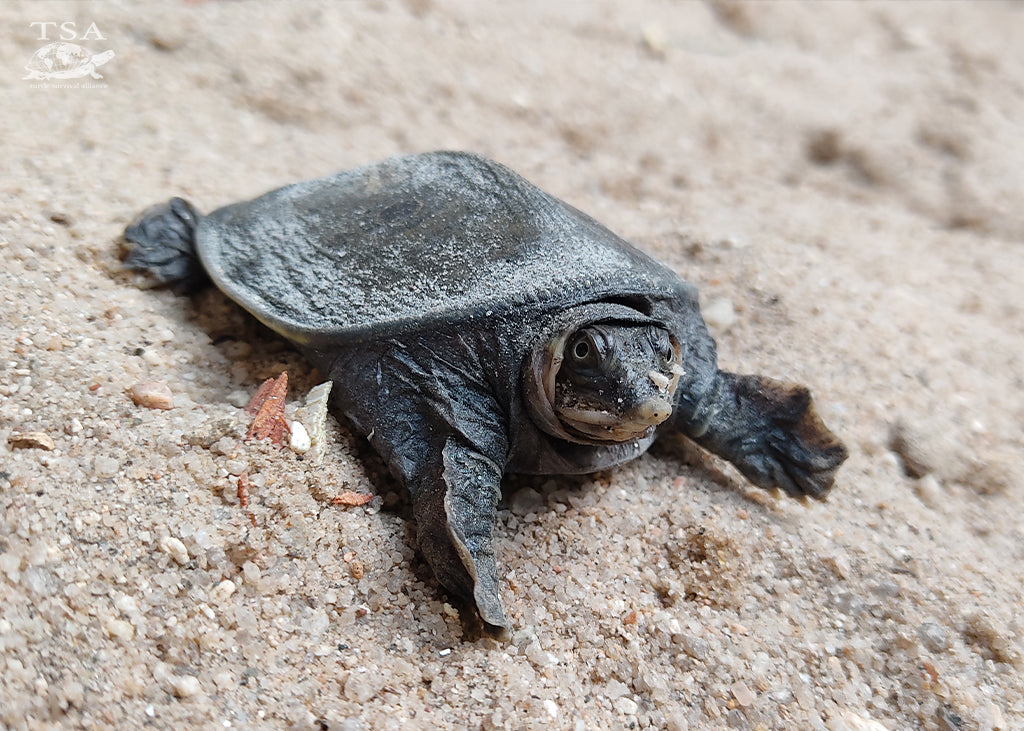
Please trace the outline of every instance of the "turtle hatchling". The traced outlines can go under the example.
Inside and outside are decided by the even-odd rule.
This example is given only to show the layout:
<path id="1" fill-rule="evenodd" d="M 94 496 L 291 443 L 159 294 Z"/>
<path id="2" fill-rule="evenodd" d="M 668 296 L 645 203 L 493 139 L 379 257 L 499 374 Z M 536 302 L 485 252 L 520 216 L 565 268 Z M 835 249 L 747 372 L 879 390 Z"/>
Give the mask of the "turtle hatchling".
<path id="1" fill-rule="evenodd" d="M 395 158 L 321 179 L 294 184 L 204 215 L 179 197 L 145 211 L 126 228 L 127 267 L 149 272 L 155 280 L 188 290 L 209 280 L 260 321 L 295 344 L 334 384 L 333 403 L 371 443 L 410 493 L 420 550 L 442 586 L 475 606 L 488 633 L 505 638 L 511 628 L 502 604 L 493 536 L 504 473 L 587 474 L 635 459 L 661 435 L 676 431 L 732 463 L 753 485 L 823 499 L 848 451 L 818 417 L 807 389 L 756 375 L 739 375 L 718 369 L 715 346 L 700 313 L 696 288 L 569 204 L 548 195 L 503 165 L 470 153 L 436 152 Z"/>

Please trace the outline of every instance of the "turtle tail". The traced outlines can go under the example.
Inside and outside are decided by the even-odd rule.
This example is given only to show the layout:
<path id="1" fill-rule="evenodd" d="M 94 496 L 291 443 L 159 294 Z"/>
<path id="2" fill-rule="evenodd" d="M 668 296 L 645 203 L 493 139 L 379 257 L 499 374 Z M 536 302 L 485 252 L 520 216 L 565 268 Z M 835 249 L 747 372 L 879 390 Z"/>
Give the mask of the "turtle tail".
<path id="1" fill-rule="evenodd" d="M 207 283 L 208 278 L 198 257 L 195 240 L 196 230 L 202 215 L 191 204 L 180 198 L 176 197 L 167 202 L 153 206 L 142 213 L 125 229 L 124 238 L 130 245 L 129 251 L 123 262 L 126 268 L 148 273 L 158 285 L 171 285 L 176 292 L 183 293 L 198 289 Z"/>

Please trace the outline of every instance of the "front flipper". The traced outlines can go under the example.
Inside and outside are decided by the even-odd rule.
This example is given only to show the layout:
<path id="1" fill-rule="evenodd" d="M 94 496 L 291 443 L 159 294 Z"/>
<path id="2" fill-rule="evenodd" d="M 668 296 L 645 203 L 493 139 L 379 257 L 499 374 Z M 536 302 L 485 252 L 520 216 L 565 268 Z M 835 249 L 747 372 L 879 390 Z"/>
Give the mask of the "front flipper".
<path id="1" fill-rule="evenodd" d="M 713 390 L 690 415 L 677 415 L 676 424 L 682 432 L 702 446 L 733 463 L 750 482 L 762 488 L 780 488 L 793 497 L 809 496 L 822 500 L 833 485 L 836 471 L 849 455 L 841 442 L 824 424 L 816 412 L 810 394 L 806 388 L 760 376 L 742 376 L 720 371 Z"/>
<path id="2" fill-rule="evenodd" d="M 429 344 L 413 336 L 383 343 L 380 350 L 361 349 L 342 352 L 331 366 L 336 401 L 358 430 L 362 431 L 410 493 L 420 549 L 439 582 L 454 595 L 475 605 L 489 635 L 505 639 L 510 626 L 502 607 L 492 538 L 503 470 L 508 458 L 507 419 L 495 389 L 485 374 L 495 374 L 495 365 L 481 362 L 479 354 L 494 352 L 493 343 L 469 340 L 460 333 L 431 332 Z"/>
<path id="3" fill-rule="evenodd" d="M 456 595 L 474 602 L 488 634 L 499 639 L 507 639 L 510 626 L 501 603 L 493 540 L 493 530 L 500 493 L 501 468 L 490 459 L 463 445 L 456 438 L 449 438 L 444 445 L 440 469 L 416 488 L 413 497 L 420 549 L 441 584 Z"/>

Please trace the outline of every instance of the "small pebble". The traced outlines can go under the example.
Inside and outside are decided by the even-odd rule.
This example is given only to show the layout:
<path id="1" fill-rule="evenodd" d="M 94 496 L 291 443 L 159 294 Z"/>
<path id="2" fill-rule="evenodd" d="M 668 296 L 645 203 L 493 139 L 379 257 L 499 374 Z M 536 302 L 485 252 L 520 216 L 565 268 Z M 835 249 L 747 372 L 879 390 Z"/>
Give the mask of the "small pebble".
<path id="1" fill-rule="evenodd" d="M 211 600 L 218 603 L 224 602 L 234 594 L 237 587 L 233 581 L 225 579 L 211 589 L 210 594 Z"/>
<path id="2" fill-rule="evenodd" d="M 113 599 L 115 608 L 124 615 L 129 615 L 137 613 L 139 610 L 138 603 L 134 597 L 123 594 L 117 594 Z"/>
<path id="3" fill-rule="evenodd" d="M 738 681 L 732 684 L 731 689 L 737 703 L 741 706 L 748 706 L 753 704 L 756 700 L 756 696 L 743 681 Z"/>
<path id="4" fill-rule="evenodd" d="M 382 681 L 368 672 L 356 670 L 352 672 L 346 680 L 343 690 L 344 694 L 348 699 L 357 703 L 365 703 L 372 699 L 379 691 L 383 686 Z"/>
<path id="5" fill-rule="evenodd" d="M 105 478 L 115 477 L 120 469 L 120 462 L 115 458 L 109 456 L 101 455 L 95 458 L 93 462 L 93 472 L 96 477 Z"/>
<path id="6" fill-rule="evenodd" d="M 202 691 L 201 685 L 197 677 L 189 675 L 178 675 L 170 677 L 170 682 L 175 695 L 180 698 L 187 698 L 199 695 Z"/>
<path id="7" fill-rule="evenodd" d="M 20 556 L 13 552 L 0 553 L 0 573 L 4 574 L 11 580 L 16 582 L 20 570 L 21 560 Z"/>
<path id="8" fill-rule="evenodd" d="M 63 697 L 70 705 L 81 705 L 84 698 L 84 686 L 80 683 L 76 681 L 69 681 L 63 685 L 62 692 Z"/>
<path id="9" fill-rule="evenodd" d="M 689 723 L 683 711 L 681 710 L 673 710 L 665 713 L 665 728 L 669 731 L 689 731 Z"/>
<path id="10" fill-rule="evenodd" d="M 630 698 L 622 697 L 615 701 L 614 706 L 616 711 L 623 715 L 632 716 L 638 712 L 638 704 Z"/>
<path id="11" fill-rule="evenodd" d="M 173 397 L 170 389 L 167 385 L 160 382 L 141 382 L 129 387 L 129 394 L 134 404 L 147 408 L 168 410 L 173 408 Z"/>
<path id="12" fill-rule="evenodd" d="M 644 46 L 651 54 L 659 58 L 663 58 L 666 54 L 667 42 L 664 29 L 661 25 L 654 23 L 649 23 L 641 28 L 641 39 Z"/>
<path id="13" fill-rule="evenodd" d="M 118 619 L 113 619 L 104 624 L 104 629 L 107 635 L 113 638 L 125 641 L 131 640 L 135 632 L 133 625 L 126 621 Z"/>
<path id="14" fill-rule="evenodd" d="M 918 637 L 922 644 L 929 650 L 933 652 L 942 652 L 949 648 L 949 638 L 948 633 L 942 625 L 934 622 L 925 622 L 920 625 L 917 630 Z"/>
<path id="15" fill-rule="evenodd" d="M 35 431 L 28 432 L 12 431 L 9 436 L 7 441 L 12 448 L 29 449 L 42 449 L 47 451 L 51 451 L 56 447 L 53 439 L 43 432 Z"/>
<path id="16" fill-rule="evenodd" d="M 526 646 L 525 655 L 530 661 L 539 667 L 550 667 L 558 664 L 558 658 L 553 654 L 542 649 L 539 641 L 535 641 Z"/>
<path id="17" fill-rule="evenodd" d="M 915 484 L 915 492 L 922 502 L 929 507 L 935 508 L 941 505 L 943 498 L 941 485 L 937 478 L 932 474 L 927 474 L 920 478 Z"/>
<path id="18" fill-rule="evenodd" d="M 710 645 L 706 640 L 689 635 L 684 635 L 681 639 L 682 646 L 687 655 L 698 660 L 705 660 L 709 657 L 710 651 Z"/>
<path id="19" fill-rule="evenodd" d="M 261 577 L 261 573 L 259 567 L 254 563 L 250 561 L 246 561 L 242 566 L 242 570 L 245 582 L 250 585 L 254 585 L 258 583 Z"/>
<path id="20" fill-rule="evenodd" d="M 161 539 L 159 544 L 160 548 L 179 564 L 183 565 L 189 561 L 189 554 L 185 546 L 179 539 L 167 536 Z"/>
<path id="21" fill-rule="evenodd" d="M 611 700 L 614 701 L 625 696 L 629 693 L 629 688 L 623 683 L 613 678 L 606 683 L 603 695 L 604 695 Z"/>
<path id="22" fill-rule="evenodd" d="M 296 454 L 304 454 L 310 450 L 311 444 L 310 437 L 302 423 L 294 420 L 291 424 L 291 433 L 289 446 Z"/>

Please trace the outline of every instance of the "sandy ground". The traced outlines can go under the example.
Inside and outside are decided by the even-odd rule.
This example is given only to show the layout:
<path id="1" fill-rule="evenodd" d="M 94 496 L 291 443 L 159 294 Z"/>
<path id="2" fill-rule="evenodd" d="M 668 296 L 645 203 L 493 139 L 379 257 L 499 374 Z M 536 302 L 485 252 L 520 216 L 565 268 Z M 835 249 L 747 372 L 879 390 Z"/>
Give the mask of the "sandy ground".
<path id="1" fill-rule="evenodd" d="M 412 0 L 386 3 L 5 3 L 0 7 L 3 162 L 0 172 L 0 719 L 7 728 L 396 728 L 941 729 L 1024 729 L 1024 537 L 1022 460 L 1024 320 L 1024 6 L 1008 3 L 470 2 L 466 0 Z M 438 148 L 470 149 L 494 157 L 628 237 L 700 286 L 725 367 L 807 383 L 852 454 L 828 503 L 806 506 L 751 489 L 725 464 L 673 443 L 623 468 L 583 479 L 517 479 L 497 532 L 506 604 L 518 630 L 511 645 L 466 641 L 461 621 L 413 550 L 405 500 L 364 444 L 332 418 L 329 453 L 320 467 L 266 444 L 244 443 L 244 403 L 263 378 L 289 370 L 295 404 L 320 376 L 214 292 L 188 299 L 139 289 L 118 274 L 117 236 L 136 211 L 177 194 L 206 210 L 280 185 L 404 153 Z M 96 79 L 26 80 L 25 66 L 61 29 L 37 22 L 67 23 L 90 53 L 114 50 Z M 162 381 L 174 394 L 170 411 L 136 407 L 125 390 L 140 381 Z M 330 504 L 342 489 L 376 494 L 364 508 Z M 239 506 L 236 482 L 249 475 L 248 507 Z"/>

